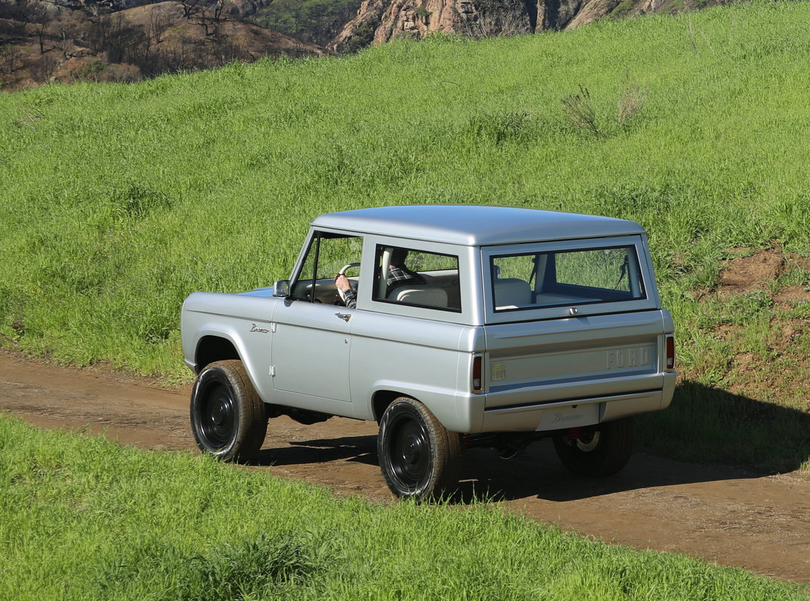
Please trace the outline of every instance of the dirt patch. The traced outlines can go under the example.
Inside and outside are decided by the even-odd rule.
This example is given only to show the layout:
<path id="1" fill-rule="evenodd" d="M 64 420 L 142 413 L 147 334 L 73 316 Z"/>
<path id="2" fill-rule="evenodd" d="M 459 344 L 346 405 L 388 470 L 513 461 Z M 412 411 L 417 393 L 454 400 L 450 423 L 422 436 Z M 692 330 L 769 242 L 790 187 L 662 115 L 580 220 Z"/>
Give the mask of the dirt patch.
<path id="1" fill-rule="evenodd" d="M 810 483 L 792 476 L 757 477 L 734 469 L 686 464 L 636 453 L 625 470 L 612 478 L 592 480 L 575 477 L 562 468 L 547 440 L 530 447 L 524 455 L 506 462 L 487 450 L 470 450 L 465 456 L 462 487 L 466 496 L 490 494 L 512 510 L 544 523 L 552 523 L 608 542 L 684 554 L 786 580 L 810 583 Z M 162 390 L 134 380 L 94 371 L 66 369 L 29 361 L 8 352 L 0 352 L 0 410 L 44 427 L 61 427 L 104 434 L 123 443 L 158 450 L 196 450 L 188 425 L 188 390 Z M 373 423 L 337 418 L 307 427 L 282 417 L 270 421 L 268 436 L 255 468 L 276 476 L 295 478 L 329 486 L 338 495 L 358 495 L 373 501 L 393 501 L 379 471 L 375 449 L 377 429 Z"/>
<path id="2" fill-rule="evenodd" d="M 703 308 L 700 326 L 710 352 L 697 358 L 686 375 L 699 379 L 709 373 L 730 392 L 798 409 L 810 408 L 803 391 L 810 387 L 810 271 L 810 258 L 784 252 L 777 244 L 771 248 L 753 251 L 749 249 L 734 249 L 731 254 L 736 256 L 724 262 L 715 289 L 700 296 Z"/>
<path id="3" fill-rule="evenodd" d="M 778 280 L 791 271 L 810 273 L 810 257 L 803 257 L 794 253 L 785 255 L 780 247 L 776 245 L 771 248 L 758 250 L 749 255 L 749 249 L 738 248 L 732 250 L 732 254 L 740 255 L 723 262 L 716 291 L 720 296 L 729 297 L 760 291 L 770 292 L 774 290 L 773 300 L 781 304 L 810 302 L 810 292 L 806 286 L 791 284 L 780 286 Z"/>
<path id="4" fill-rule="evenodd" d="M 783 288 L 774 296 L 774 300 L 781 305 L 788 305 L 794 303 L 805 303 L 810 302 L 810 292 L 802 286 L 797 286 L 787 286 Z"/>
<path id="5" fill-rule="evenodd" d="M 777 280 L 784 270 L 785 261 L 780 247 L 775 247 L 771 249 L 758 251 L 751 255 L 738 257 L 725 261 L 722 266 L 717 291 L 726 296 L 732 296 L 756 290 L 767 290 L 769 285 Z M 734 253 L 744 253 L 746 249 L 734 249 Z"/>

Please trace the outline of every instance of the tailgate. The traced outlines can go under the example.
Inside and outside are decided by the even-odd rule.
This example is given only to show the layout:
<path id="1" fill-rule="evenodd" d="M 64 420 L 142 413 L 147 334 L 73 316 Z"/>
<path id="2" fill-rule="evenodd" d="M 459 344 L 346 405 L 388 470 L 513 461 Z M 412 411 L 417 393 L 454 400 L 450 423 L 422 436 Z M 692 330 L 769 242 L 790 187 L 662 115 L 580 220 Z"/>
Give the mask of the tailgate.
<path id="1" fill-rule="evenodd" d="M 668 333 L 663 311 L 656 310 L 622 314 L 602 315 L 486 326 L 485 383 L 488 409 L 650 391 L 662 389 L 664 367 L 662 357 L 665 352 L 664 334 Z"/>

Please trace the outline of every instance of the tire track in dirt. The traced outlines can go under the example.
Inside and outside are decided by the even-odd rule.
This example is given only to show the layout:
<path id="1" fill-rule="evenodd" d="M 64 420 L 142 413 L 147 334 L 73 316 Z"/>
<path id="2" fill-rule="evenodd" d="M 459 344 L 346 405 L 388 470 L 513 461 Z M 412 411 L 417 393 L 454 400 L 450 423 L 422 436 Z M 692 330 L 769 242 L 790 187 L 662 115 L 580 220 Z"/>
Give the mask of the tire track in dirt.
<path id="1" fill-rule="evenodd" d="M 795 582 L 810 582 L 810 483 L 792 475 L 759 477 L 731 468 L 690 464 L 639 454 L 634 455 L 626 470 L 611 478 L 590 480 L 573 476 L 560 465 L 549 442 L 541 441 L 515 460 L 505 461 L 488 451 L 476 448 L 465 453 L 462 488 L 464 496 L 488 494 L 524 516 L 613 543 L 685 554 Z M 154 450 L 196 450 L 188 425 L 189 387 L 164 391 L 146 382 L 96 370 L 74 370 L 32 361 L 6 351 L 0 353 L 0 410 L 42 427 L 78 429 L 106 435 L 120 442 Z M 273 474 L 328 485 L 337 495 L 359 495 L 378 502 L 392 500 L 380 473 L 375 452 L 376 424 L 339 418 L 307 427 L 284 417 L 271 420 L 265 445 L 256 463 Z"/>

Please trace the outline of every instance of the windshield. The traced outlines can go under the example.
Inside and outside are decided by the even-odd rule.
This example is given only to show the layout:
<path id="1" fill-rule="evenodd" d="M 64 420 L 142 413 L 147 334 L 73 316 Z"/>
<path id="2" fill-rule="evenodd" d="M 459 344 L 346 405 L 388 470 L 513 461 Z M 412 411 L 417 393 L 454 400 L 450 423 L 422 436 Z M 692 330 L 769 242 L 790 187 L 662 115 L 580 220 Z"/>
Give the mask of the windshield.
<path id="1" fill-rule="evenodd" d="M 614 302 L 645 299 L 646 295 L 635 246 L 627 246 L 549 252 L 500 255 L 491 257 L 494 307 L 496 312 L 549 307 Z"/>

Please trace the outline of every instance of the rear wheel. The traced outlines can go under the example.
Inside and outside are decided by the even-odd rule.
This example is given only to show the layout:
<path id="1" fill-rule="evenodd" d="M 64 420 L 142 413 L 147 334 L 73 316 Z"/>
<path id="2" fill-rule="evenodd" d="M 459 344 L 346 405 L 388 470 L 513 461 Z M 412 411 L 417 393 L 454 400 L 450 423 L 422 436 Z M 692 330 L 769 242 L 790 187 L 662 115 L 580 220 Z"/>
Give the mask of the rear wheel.
<path id="1" fill-rule="evenodd" d="M 192 390 L 190 412 L 192 430 L 198 446 L 202 451 L 228 461 L 248 461 L 261 449 L 266 433 L 268 420 L 263 402 L 256 392 L 241 361 L 237 360 L 228 360 L 213 363 L 205 367 L 199 375 Z"/>
<path id="2" fill-rule="evenodd" d="M 625 467 L 633 451 L 635 436 L 635 423 L 633 417 L 628 417 L 594 426 L 573 429 L 555 434 L 553 438 L 555 449 L 564 466 L 576 474 L 588 476 L 603 476 L 615 474 Z"/>
<path id="3" fill-rule="evenodd" d="M 398 397 L 385 411 L 380 422 L 378 441 L 378 454 L 382 473 L 391 491 L 401 498 L 429 499 L 452 493 L 458 485 L 458 472 L 461 456 L 460 438 L 458 434 L 447 431 L 433 414 L 421 403 L 408 397 Z"/>

